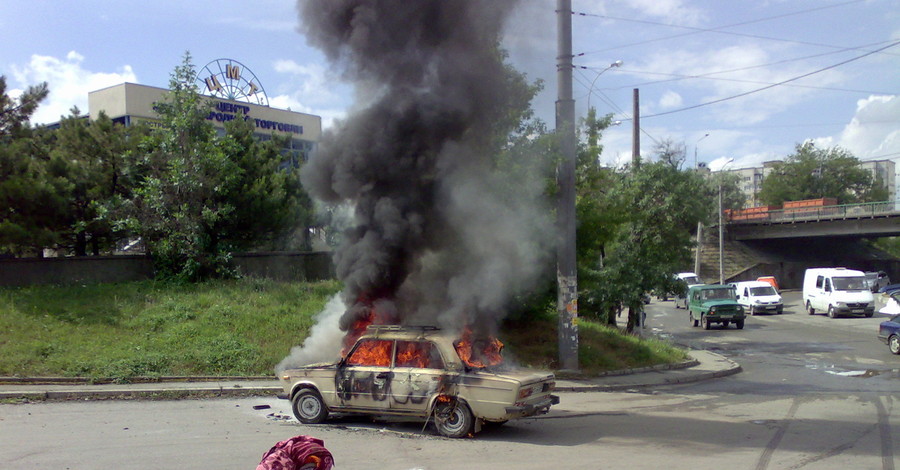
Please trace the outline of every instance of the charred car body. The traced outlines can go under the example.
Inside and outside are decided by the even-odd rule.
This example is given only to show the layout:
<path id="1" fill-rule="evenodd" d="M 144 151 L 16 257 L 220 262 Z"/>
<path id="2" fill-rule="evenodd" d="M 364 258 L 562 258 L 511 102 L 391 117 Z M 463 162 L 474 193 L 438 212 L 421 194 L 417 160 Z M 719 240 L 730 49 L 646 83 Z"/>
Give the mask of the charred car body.
<path id="1" fill-rule="evenodd" d="M 291 400 L 294 414 L 299 421 L 308 424 L 322 423 L 330 413 L 356 413 L 372 415 L 406 416 L 412 419 L 433 419 L 438 433 L 450 437 L 463 437 L 479 431 L 484 423 L 503 423 L 508 420 L 542 414 L 559 401 L 552 393 L 555 387 L 555 377 L 549 373 L 493 367 L 490 361 L 481 361 L 479 350 L 433 327 L 373 326 L 369 327 L 344 357 L 336 363 L 316 364 L 284 371 L 279 378 L 285 391 L 279 397 Z"/>

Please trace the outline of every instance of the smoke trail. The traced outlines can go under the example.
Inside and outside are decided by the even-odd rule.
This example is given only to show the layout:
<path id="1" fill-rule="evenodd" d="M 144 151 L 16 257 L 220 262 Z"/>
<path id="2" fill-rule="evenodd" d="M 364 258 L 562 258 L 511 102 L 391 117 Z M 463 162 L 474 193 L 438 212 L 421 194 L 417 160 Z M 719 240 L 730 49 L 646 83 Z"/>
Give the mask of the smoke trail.
<path id="1" fill-rule="evenodd" d="M 355 226 L 346 232 L 335 256 L 337 274 L 344 283 L 343 300 L 347 307 L 338 325 L 345 331 L 372 314 L 376 323 L 429 324 L 455 329 L 467 325 L 493 329 L 512 295 L 528 288 L 544 265 L 550 231 L 546 226 L 547 208 L 533 207 L 534 196 L 542 190 L 541 181 L 518 181 L 514 188 L 495 171 L 492 150 L 496 150 L 496 135 L 516 99 L 499 47 L 503 24 L 516 2 L 509 0 L 300 0 L 301 30 L 366 97 L 358 110 L 323 136 L 316 153 L 303 169 L 302 182 L 311 194 L 329 204 L 350 203 L 355 209 Z"/>

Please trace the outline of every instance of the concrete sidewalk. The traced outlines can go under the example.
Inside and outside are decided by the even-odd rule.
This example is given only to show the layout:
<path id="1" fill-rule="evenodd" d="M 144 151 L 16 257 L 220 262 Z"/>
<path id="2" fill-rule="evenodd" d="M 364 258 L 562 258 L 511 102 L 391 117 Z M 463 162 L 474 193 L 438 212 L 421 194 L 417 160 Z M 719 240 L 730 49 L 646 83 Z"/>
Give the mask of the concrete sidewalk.
<path id="1" fill-rule="evenodd" d="M 58 380 L 18 379 L 0 377 L 0 400 L 26 399 L 31 400 L 137 398 L 175 399 L 190 397 L 208 397 L 240 395 L 249 396 L 276 395 L 283 390 L 274 378 L 206 378 L 199 380 L 184 379 L 128 384 L 59 383 Z M 682 364 L 612 372 L 599 377 L 583 378 L 558 378 L 556 390 L 564 392 L 591 392 L 616 391 L 695 382 L 736 374 L 741 371 L 740 365 L 722 356 L 706 351 L 689 351 L 692 360 Z"/>

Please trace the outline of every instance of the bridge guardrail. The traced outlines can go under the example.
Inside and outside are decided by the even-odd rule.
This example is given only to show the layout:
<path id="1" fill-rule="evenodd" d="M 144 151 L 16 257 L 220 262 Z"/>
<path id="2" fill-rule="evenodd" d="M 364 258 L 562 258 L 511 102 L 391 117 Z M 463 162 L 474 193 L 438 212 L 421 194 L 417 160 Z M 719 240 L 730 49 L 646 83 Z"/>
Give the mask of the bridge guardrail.
<path id="1" fill-rule="evenodd" d="M 893 200 L 872 203 L 852 204 L 812 207 L 801 207 L 786 209 L 780 209 L 757 212 L 735 216 L 729 215 L 727 223 L 738 224 L 781 223 L 785 222 L 830 220 L 874 217 L 897 213 L 896 204 Z"/>

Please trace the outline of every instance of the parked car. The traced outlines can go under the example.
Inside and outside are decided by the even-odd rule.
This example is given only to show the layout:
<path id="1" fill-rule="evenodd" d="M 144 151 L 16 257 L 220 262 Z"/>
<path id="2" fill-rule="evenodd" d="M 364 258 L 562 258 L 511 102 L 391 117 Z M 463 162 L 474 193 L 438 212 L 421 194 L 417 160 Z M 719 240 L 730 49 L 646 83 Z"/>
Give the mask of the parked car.
<path id="1" fill-rule="evenodd" d="M 469 354 L 476 350 L 463 344 L 461 339 L 435 327 L 409 327 L 380 325 L 369 327 L 344 357 L 335 363 L 316 364 L 285 370 L 279 378 L 285 392 L 278 397 L 291 400 L 294 416 L 304 424 L 322 423 L 331 413 L 348 413 L 381 416 L 387 415 L 434 421 L 438 433 L 450 437 L 462 437 L 479 431 L 484 423 L 503 423 L 508 420 L 546 413 L 559 399 L 553 394 L 555 379 L 553 374 L 498 366 L 484 366 L 490 362 L 473 359 Z"/>
<path id="2" fill-rule="evenodd" d="M 811 316 L 817 312 L 826 312 L 829 317 L 833 318 L 844 315 L 864 315 L 871 318 L 875 310 L 875 300 L 866 280 L 864 272 L 839 267 L 837 268 L 810 268 L 805 271 L 803 287 L 803 299 L 806 310 Z"/>
<path id="3" fill-rule="evenodd" d="M 783 310 L 783 299 L 772 285 L 767 282 L 759 281 L 744 281 L 742 282 L 732 283 L 736 292 L 736 299 L 750 315 L 754 315 L 758 313 L 782 314 Z"/>
<path id="4" fill-rule="evenodd" d="M 726 328 L 730 323 L 734 323 L 737 329 L 743 329 L 745 318 L 744 308 L 735 300 L 736 296 L 734 287 L 730 285 L 699 285 L 690 288 L 687 295 L 689 315 L 692 326 L 696 327 L 702 325 L 704 329 L 709 329 L 713 323 L 719 323 Z"/>
<path id="5" fill-rule="evenodd" d="M 697 285 L 703 285 L 704 283 L 698 275 L 692 272 L 685 272 L 675 275 L 683 286 L 683 292 L 676 293 L 674 301 L 676 309 L 682 307 L 687 309 L 687 293 L 690 288 Z"/>
<path id="6" fill-rule="evenodd" d="M 877 293 L 882 288 L 886 286 L 890 285 L 890 279 L 886 272 L 882 271 L 872 272 L 865 272 L 864 274 L 870 288 L 873 293 Z"/>
<path id="7" fill-rule="evenodd" d="M 894 354 L 900 354 L 900 290 L 894 292 L 886 305 L 879 310 L 880 314 L 890 315 L 889 319 L 880 323 L 878 331 L 878 339 L 888 345 L 890 351 Z"/>

